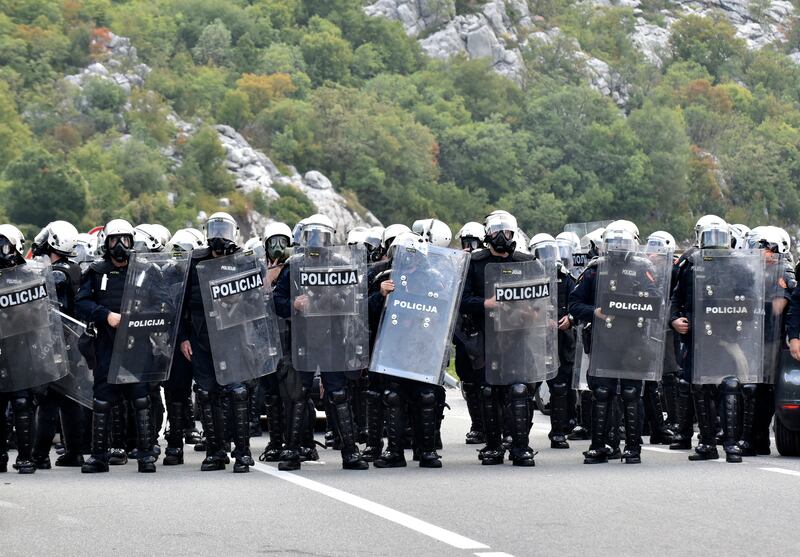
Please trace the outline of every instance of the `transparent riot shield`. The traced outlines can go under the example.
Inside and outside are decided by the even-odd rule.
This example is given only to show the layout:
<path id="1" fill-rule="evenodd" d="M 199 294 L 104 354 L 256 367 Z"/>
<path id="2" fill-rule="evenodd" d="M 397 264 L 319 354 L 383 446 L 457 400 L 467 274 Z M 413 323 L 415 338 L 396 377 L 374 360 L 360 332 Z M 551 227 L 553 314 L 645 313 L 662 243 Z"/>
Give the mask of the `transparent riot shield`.
<path id="1" fill-rule="evenodd" d="M 572 389 L 577 390 L 588 390 L 587 376 L 589 365 L 589 356 L 586 352 L 583 340 L 583 334 L 585 325 L 581 324 L 576 327 L 576 339 L 575 360 L 573 368 L 573 372 Z"/>
<path id="2" fill-rule="evenodd" d="M 494 263 L 487 264 L 485 270 L 485 297 L 495 305 L 485 311 L 486 381 L 493 385 L 508 385 L 516 383 L 534 383 L 552 378 L 557 373 L 557 342 L 552 342 L 552 334 L 557 328 L 556 312 L 557 304 L 557 295 L 552 275 L 539 261 L 526 261 L 522 262 Z"/>
<path id="3" fill-rule="evenodd" d="M 458 318 L 458 309 L 470 257 L 466 251 L 424 245 L 422 249 L 408 248 L 397 249 L 392 262 L 391 275 L 396 289 L 386 298 L 370 365 L 370 371 L 435 384 L 442 384 L 449 355 L 455 325 Z"/>
<path id="4" fill-rule="evenodd" d="M 129 261 L 126 282 L 121 307 L 121 321 L 116 333 L 108 378 L 108 383 L 117 384 L 160 382 L 167 379 L 175 349 L 183 300 L 188 276 L 190 257 L 188 253 L 173 256 L 167 253 L 140 253 L 134 252 Z"/>
<path id="5" fill-rule="evenodd" d="M 785 277 L 785 273 L 788 263 L 785 255 L 762 250 L 764 261 L 764 285 L 765 289 L 764 306 L 764 339 L 762 377 L 762 382 L 768 384 L 774 383 L 780 360 L 780 353 L 785 343 L 784 337 L 783 320 L 785 306 L 788 302 L 787 290 L 788 286 Z"/>
<path id="6" fill-rule="evenodd" d="M 693 345 L 692 357 L 693 369 L 692 379 L 695 384 L 718 384 L 727 376 L 737 377 L 742 383 L 757 383 L 762 380 L 764 328 L 764 254 L 759 250 L 698 250 L 693 254 L 694 296 L 692 331 Z"/>
<path id="7" fill-rule="evenodd" d="M 260 246 L 254 250 L 241 251 L 228 256 L 209 259 L 198 263 L 197 269 L 205 311 L 210 346 L 213 357 L 217 383 L 224 385 L 251 380 L 274 372 L 282 355 L 278 319 L 275 313 L 271 290 L 264 280 L 266 269 L 264 248 Z"/>
<path id="8" fill-rule="evenodd" d="M 53 382 L 65 376 L 68 371 L 64 341 L 61 331 L 61 321 L 57 312 L 58 302 L 50 263 L 40 258 L 9 269 L 0 270 L 0 392 L 13 392 Z"/>
<path id="9" fill-rule="evenodd" d="M 86 324 L 62 314 L 63 332 L 69 372 L 66 376 L 53 383 L 51 387 L 65 396 L 90 409 L 93 409 L 93 372 L 88 366 L 78 347 L 78 342 L 80 337 L 86 329 Z"/>
<path id="10" fill-rule="evenodd" d="M 356 371 L 367 368 L 369 364 L 369 340 L 367 314 L 367 278 L 366 249 L 358 246 L 337 246 L 320 248 L 298 248 L 290 261 L 290 274 L 292 305 L 292 358 L 294 367 L 299 371 L 318 372 Z"/>
<path id="11" fill-rule="evenodd" d="M 667 314 L 668 308 L 666 303 L 670 288 L 671 252 L 647 253 L 642 246 L 637 252 L 611 251 L 598 260 L 595 306 L 601 313 L 593 318 L 589 375 L 599 377 L 654 381 L 660 380 L 663 370 Z"/>

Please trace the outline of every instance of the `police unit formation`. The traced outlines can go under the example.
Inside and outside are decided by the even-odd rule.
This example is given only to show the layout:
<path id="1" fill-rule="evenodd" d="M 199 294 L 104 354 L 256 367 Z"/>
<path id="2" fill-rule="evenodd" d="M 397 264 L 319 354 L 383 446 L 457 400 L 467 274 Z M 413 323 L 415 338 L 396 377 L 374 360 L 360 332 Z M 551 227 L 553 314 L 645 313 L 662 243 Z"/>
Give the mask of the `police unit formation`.
<path id="1" fill-rule="evenodd" d="M 730 224 L 711 214 L 699 219 L 684 250 L 667 231 L 641 238 L 636 224 L 625 220 L 569 224 L 556 237 L 540 232 L 529 240 L 510 213 L 500 210 L 462 226 L 453 243 L 449 226 L 436 219 L 349 230 L 342 242 L 330 218 L 316 213 L 293 226 L 270 222 L 261 237 L 242 242 L 236 221 L 227 212 L 210 215 L 202 230 L 187 228 L 170 233 L 164 226 L 115 219 L 87 234 L 67 222 L 54 220 L 28 245 L 15 225 L 0 224 L 0 473 L 8 471 L 9 450 L 21 475 L 61 465 L 99 474 L 134 460 L 142 474 L 184 464 L 184 450 L 205 452 L 200 470 L 246 472 L 255 465 L 249 441 L 265 427 L 270 439 L 259 458 L 289 472 L 319 458 L 315 430 L 318 409 L 326 414 L 325 446 L 340 451 L 344 470 L 406 467 L 408 455 L 423 468 L 442 468 L 440 427 L 447 408 L 445 378 L 454 369 L 471 423 L 464 442 L 477 446 L 475 465 L 535 466 L 531 435 L 535 407 L 549 412 L 551 449 L 569 449 L 571 440 L 590 440 L 584 463 L 640 463 L 643 441 L 691 451 L 689 461 L 725 458 L 730 463 L 770 453 L 777 385 L 784 369 L 800 358 L 800 294 L 794 296 L 795 272 L 788 234 L 779 227 Z"/>

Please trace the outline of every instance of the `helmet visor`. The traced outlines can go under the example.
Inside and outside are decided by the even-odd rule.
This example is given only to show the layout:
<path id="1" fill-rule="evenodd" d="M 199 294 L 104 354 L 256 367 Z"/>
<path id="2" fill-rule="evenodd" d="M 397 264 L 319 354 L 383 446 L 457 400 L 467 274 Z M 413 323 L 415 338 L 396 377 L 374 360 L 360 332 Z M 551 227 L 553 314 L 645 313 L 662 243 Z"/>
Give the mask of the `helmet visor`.
<path id="1" fill-rule="evenodd" d="M 559 257 L 559 250 L 555 243 L 548 242 L 536 245 L 533 249 L 533 253 L 536 258 L 543 261 L 555 262 Z"/>
<path id="2" fill-rule="evenodd" d="M 318 225 L 306 225 L 303 229 L 301 235 L 301 244 L 310 247 L 323 247 L 331 245 L 333 240 L 333 231 L 326 227 Z"/>
<path id="3" fill-rule="evenodd" d="M 462 249 L 472 251 L 477 250 L 480 246 L 480 239 L 473 237 L 461 237 L 461 243 Z"/>
<path id="4" fill-rule="evenodd" d="M 215 219 L 208 222 L 206 226 L 206 235 L 208 239 L 215 238 L 221 238 L 232 242 L 235 240 L 236 232 L 236 225 L 228 220 Z"/>
<path id="5" fill-rule="evenodd" d="M 133 246 L 133 238 L 129 235 L 116 235 L 108 236 L 107 240 L 109 249 L 113 249 L 118 244 L 127 249 L 131 249 Z"/>
<path id="6" fill-rule="evenodd" d="M 717 228 L 711 228 L 700 231 L 699 244 L 701 248 L 729 248 L 731 245 L 731 238 L 730 233 L 728 230 Z"/>

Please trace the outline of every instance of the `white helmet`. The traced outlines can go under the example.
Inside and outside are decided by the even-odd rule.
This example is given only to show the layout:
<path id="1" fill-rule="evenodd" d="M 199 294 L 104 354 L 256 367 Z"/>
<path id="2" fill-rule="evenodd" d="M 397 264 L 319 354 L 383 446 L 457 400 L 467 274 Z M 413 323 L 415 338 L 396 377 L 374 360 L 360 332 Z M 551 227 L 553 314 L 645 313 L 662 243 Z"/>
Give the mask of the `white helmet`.
<path id="1" fill-rule="evenodd" d="M 292 230 L 291 242 L 292 240 L 293 245 L 300 245 L 301 237 L 303 228 L 307 219 L 308 218 L 304 218 L 297 222 Z M 264 238 L 267 238 L 266 234 Z"/>
<path id="2" fill-rule="evenodd" d="M 142 224 L 134 227 L 134 250 L 142 252 L 159 252 L 164 251 L 168 239 L 162 243 L 162 236 L 159 230 L 152 225 L 148 224 Z"/>
<path id="3" fill-rule="evenodd" d="M 632 233 L 636 238 L 638 243 L 640 233 L 637 225 L 631 221 L 622 219 L 611 222 L 611 223 L 606 226 L 606 230 L 612 229 L 617 230 L 623 229 L 628 231 Z"/>
<path id="4" fill-rule="evenodd" d="M 623 221 L 617 225 L 616 221 L 604 229 L 603 236 L 603 252 L 607 254 L 611 251 L 623 251 L 628 252 L 635 251 L 638 246 L 638 236 L 631 227 L 627 223 L 630 221 Z"/>
<path id="5" fill-rule="evenodd" d="M 195 249 L 202 248 L 205 244 L 205 238 L 203 233 L 199 230 L 192 228 L 184 228 L 176 231 L 169 240 L 168 249 L 171 251 L 183 251 L 190 252 Z"/>
<path id="6" fill-rule="evenodd" d="M 714 223 L 718 224 L 721 223 L 725 223 L 724 219 L 712 214 L 708 214 L 703 216 L 698 219 L 694 228 L 695 234 L 695 245 L 699 247 L 700 234 L 700 230 L 705 226 Z"/>
<path id="7" fill-rule="evenodd" d="M 23 248 L 25 240 L 24 236 L 18 228 L 10 224 L 2 224 L 0 227 L 0 236 L 5 237 L 14 248 L 18 255 L 23 256 Z"/>
<path id="8" fill-rule="evenodd" d="M 391 246 L 392 240 L 400 234 L 404 232 L 413 232 L 406 225 L 402 224 L 392 224 L 384 229 L 381 244 L 384 252 L 388 252 L 388 248 Z"/>
<path id="9" fill-rule="evenodd" d="M 81 233 L 76 237 L 75 256 L 76 262 L 81 263 L 93 261 L 96 255 L 97 249 L 97 237 L 98 236 L 86 233 Z"/>
<path id="10" fill-rule="evenodd" d="M 459 231 L 456 236 L 458 239 L 467 238 L 476 238 L 482 243 L 485 236 L 485 231 L 484 226 L 477 222 L 466 222 Z"/>
<path id="11" fill-rule="evenodd" d="M 747 246 L 747 236 L 750 231 L 749 227 L 743 224 L 731 224 L 730 226 L 732 247 L 735 249 L 745 249 Z"/>
<path id="12" fill-rule="evenodd" d="M 319 213 L 304 219 L 301 235 L 300 245 L 306 247 L 323 247 L 333 245 L 335 233 L 335 228 L 330 218 Z"/>
<path id="13" fill-rule="evenodd" d="M 748 233 L 747 248 L 752 249 L 767 249 L 775 253 L 788 253 L 789 250 L 780 228 L 772 226 L 759 226 L 754 228 Z"/>
<path id="14" fill-rule="evenodd" d="M 261 239 L 258 237 L 252 237 L 246 241 L 244 246 L 244 250 L 248 251 L 253 250 L 260 246 L 261 246 Z"/>
<path id="15" fill-rule="evenodd" d="M 264 230 L 263 238 L 264 242 L 275 236 L 285 236 L 290 243 L 293 239 L 292 230 L 288 226 L 288 225 L 282 222 L 273 222 L 268 224 L 267 224 Z"/>
<path id="16" fill-rule="evenodd" d="M 570 246 L 570 255 L 580 252 L 581 248 L 581 244 L 580 239 L 577 234 L 573 231 L 563 231 L 556 236 L 555 239 L 559 246 Z"/>
<path id="17" fill-rule="evenodd" d="M 422 236 L 424 240 L 438 247 L 449 247 L 452 239 L 452 233 L 450 227 L 442 221 L 437 219 L 425 219 L 415 221 L 412 226 L 412 231 Z"/>
<path id="18" fill-rule="evenodd" d="M 234 218 L 229 214 L 225 212 L 216 212 L 208 218 L 204 226 L 205 235 L 207 240 L 214 238 L 219 238 L 231 242 L 235 244 L 238 239 L 239 228 Z"/>
<path id="19" fill-rule="evenodd" d="M 395 237 L 392 242 L 389 249 L 390 258 L 398 247 L 413 248 L 418 250 L 422 250 L 426 249 L 426 241 L 418 234 L 411 232 L 402 232 Z"/>
<path id="20" fill-rule="evenodd" d="M 603 235 L 606 229 L 601 227 L 588 233 L 581 238 L 581 251 L 590 256 L 596 256 L 602 254 L 603 242 Z"/>
<path id="21" fill-rule="evenodd" d="M 113 219 L 107 223 L 103 229 L 98 235 L 98 240 L 100 247 L 100 251 L 103 256 L 109 255 L 119 261 L 127 260 L 130 251 L 133 247 L 135 232 L 133 226 L 127 221 L 123 219 Z M 121 249 L 115 255 L 109 252 L 109 242 L 112 237 L 120 239 L 117 244 Z"/>
<path id="22" fill-rule="evenodd" d="M 35 256 L 43 253 L 44 248 L 48 247 L 55 253 L 67 256 L 74 256 L 75 249 L 78 239 L 78 231 L 71 223 L 59 220 L 51 222 L 36 235 L 32 246 Z"/>
<path id="23" fill-rule="evenodd" d="M 511 253 L 518 248 L 527 250 L 527 245 L 523 243 L 521 245 L 517 243 L 517 238 L 520 231 L 515 217 L 506 211 L 500 210 L 491 212 L 486 218 L 484 225 L 485 236 L 484 243 L 489 245 L 496 251 L 500 253 Z"/>
<path id="24" fill-rule="evenodd" d="M 529 238 L 527 234 L 520 228 L 518 228 L 515 237 L 517 241 L 516 250 L 525 253 L 530 253 L 528 248 L 529 242 Z"/>
<path id="25" fill-rule="evenodd" d="M 368 240 L 370 244 L 374 248 L 379 247 L 383 238 L 383 235 L 385 228 L 381 226 L 374 226 L 369 228 L 368 236 Z"/>
<path id="26" fill-rule="evenodd" d="M 365 246 L 368 233 L 368 229 L 365 227 L 356 227 L 347 232 L 346 241 L 347 245 L 356 245 Z"/>
<path id="27" fill-rule="evenodd" d="M 661 251 L 659 250 L 671 251 L 675 251 L 676 243 L 674 237 L 669 232 L 663 231 L 656 231 L 648 236 L 647 243 L 648 251 Z"/>
<path id="28" fill-rule="evenodd" d="M 543 261 L 550 261 L 554 263 L 559 260 L 560 254 L 556 239 L 549 234 L 545 233 L 538 233 L 532 237 L 528 245 L 531 254 Z"/>
<path id="29" fill-rule="evenodd" d="M 699 248 L 718 249 L 730 248 L 731 244 L 731 232 L 730 227 L 722 218 L 711 216 L 715 218 L 708 219 L 703 223 L 697 231 L 697 244 Z"/>
<path id="30" fill-rule="evenodd" d="M 784 229 L 780 227 L 774 226 L 770 226 L 775 230 L 781 241 L 779 247 L 779 253 L 789 253 L 791 248 L 791 238 L 788 232 Z"/>

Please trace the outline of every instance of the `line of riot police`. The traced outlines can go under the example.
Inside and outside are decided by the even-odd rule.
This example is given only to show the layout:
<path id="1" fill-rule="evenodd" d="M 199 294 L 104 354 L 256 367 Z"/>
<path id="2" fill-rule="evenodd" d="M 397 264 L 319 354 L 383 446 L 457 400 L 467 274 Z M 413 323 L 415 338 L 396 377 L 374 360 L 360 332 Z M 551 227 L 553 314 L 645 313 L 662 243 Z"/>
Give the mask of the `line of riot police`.
<path id="1" fill-rule="evenodd" d="M 482 223 L 468 222 L 457 234 L 462 249 L 450 249 L 451 229 L 436 219 L 349 231 L 345 245 L 335 245 L 336 228 L 325 215 L 312 215 L 291 229 L 283 223 L 268 224 L 262 238 L 240 246 L 238 225 L 228 213 L 213 213 L 202 231 L 182 228 L 172 236 L 160 225 L 133 226 L 118 218 L 88 237 L 63 220 L 51 223 L 37 235 L 26 261 L 22 234 L 12 225 L 0 225 L 0 406 L 13 417 L 19 473 L 50 468 L 50 447 L 59 426 L 63 448 L 55 465 L 80 467 L 83 473 L 99 473 L 135 457 L 140 472 L 155 472 L 161 449 L 158 438 L 166 410 L 164 465 L 183 465 L 185 444 L 206 452 L 202 471 L 224 470 L 233 458 L 233 472 L 247 472 L 254 463 L 249 437 L 260 434 L 260 416 L 265 412 L 270 439 L 260 458 L 289 471 L 319 457 L 314 436 L 317 398 L 326 412 L 330 444 L 341 450 L 344 470 L 405 467 L 407 448 L 422 468 L 441 468 L 441 424 L 446 406 L 444 380 L 452 356 L 471 422 L 465 443 L 484 445 L 477 454 L 481 464 L 535 466 L 530 436 L 535 408 L 549 392 L 551 449 L 570 449 L 568 440 L 591 439 L 583 461 L 594 465 L 617 457 L 628 463 L 640 463 L 643 426 L 649 430 L 651 443 L 690 449 L 696 418 L 700 437 L 690 460 L 718 459 L 717 442 L 721 442 L 729 462 L 769 451 L 769 428 L 774 410 L 771 387 L 787 331 L 793 356 L 800 360 L 800 297 L 791 298 L 795 283 L 787 234 L 776 227 L 745 228 L 708 214 L 697 222 L 694 245 L 678 257 L 672 235 L 656 231 L 640 246 L 638 227 L 627 220 L 568 225 L 557 237 L 537 233 L 529 242 L 510 212 L 494 211 Z M 0 471 L 6 470 L 9 429 L 5 418 L 0 433 Z M 202 426 L 202 437 L 195 427 L 195 406 Z"/>

